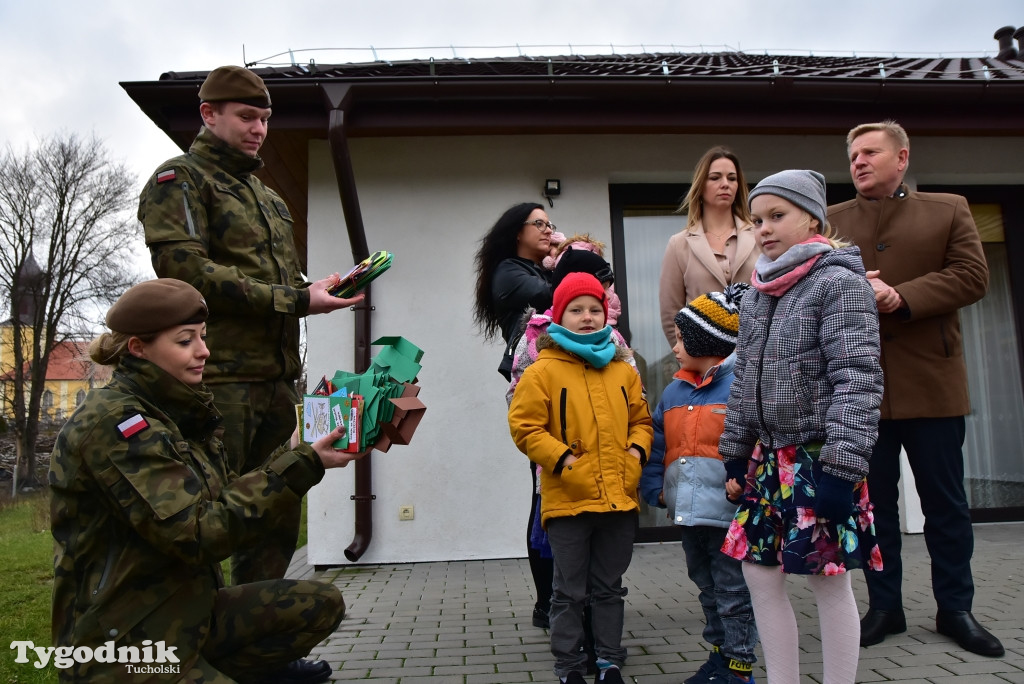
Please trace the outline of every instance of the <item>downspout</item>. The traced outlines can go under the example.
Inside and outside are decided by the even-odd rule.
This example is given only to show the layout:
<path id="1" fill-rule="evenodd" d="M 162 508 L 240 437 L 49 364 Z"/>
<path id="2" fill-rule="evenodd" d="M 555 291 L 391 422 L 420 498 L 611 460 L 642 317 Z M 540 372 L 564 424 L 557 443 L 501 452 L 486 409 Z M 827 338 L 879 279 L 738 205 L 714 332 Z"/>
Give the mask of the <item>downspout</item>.
<path id="1" fill-rule="evenodd" d="M 369 254 L 349 150 L 345 118 L 353 99 L 349 84 L 320 84 L 329 109 L 328 138 L 354 264 L 364 260 Z M 355 528 L 353 540 L 343 553 L 350 562 L 358 561 L 367 549 L 372 538 L 372 502 L 375 497 L 372 493 L 372 454 L 355 462 L 355 493 L 351 498 L 355 503 Z M 354 371 L 359 374 L 370 366 L 370 345 L 371 337 L 370 314 L 372 310 L 371 287 L 364 289 L 365 299 L 355 307 L 354 346 Z"/>

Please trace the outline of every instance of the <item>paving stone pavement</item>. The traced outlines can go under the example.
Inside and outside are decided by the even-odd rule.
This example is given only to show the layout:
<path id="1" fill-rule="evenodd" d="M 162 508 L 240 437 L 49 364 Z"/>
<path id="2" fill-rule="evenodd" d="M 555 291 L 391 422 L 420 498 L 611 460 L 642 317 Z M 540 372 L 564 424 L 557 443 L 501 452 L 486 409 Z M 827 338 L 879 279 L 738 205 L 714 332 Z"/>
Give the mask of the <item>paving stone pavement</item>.
<path id="1" fill-rule="evenodd" d="M 317 570 L 306 564 L 304 550 L 299 550 L 288 575 L 332 581 L 343 593 L 349 610 L 338 630 L 311 654 L 331 663 L 334 681 L 360 680 L 380 684 L 412 684 L 429 681 L 435 684 L 491 684 L 541 681 L 555 684 L 547 632 L 531 625 L 533 602 L 532 581 L 526 559 L 362 565 Z M 882 644 L 861 650 L 856 682 L 954 683 L 959 684 L 1024 683 L 1024 523 L 976 525 L 973 570 L 976 587 L 974 614 L 1007 647 L 1004 658 L 989 658 L 969 653 L 935 631 L 928 556 L 922 535 L 906 535 L 904 540 L 906 633 L 889 637 Z M 707 659 L 696 589 L 686 576 L 681 546 L 667 543 L 638 545 L 623 583 L 628 587 L 624 635 L 630 658 L 622 671 L 628 684 L 679 684 Z M 806 582 L 795 576 L 788 583 L 800 629 L 802 684 L 821 683 L 821 660 L 817 610 Z M 862 612 L 867 606 L 862 572 L 854 573 L 854 586 Z M 763 684 L 767 681 L 760 661 L 754 668 L 755 679 Z"/>

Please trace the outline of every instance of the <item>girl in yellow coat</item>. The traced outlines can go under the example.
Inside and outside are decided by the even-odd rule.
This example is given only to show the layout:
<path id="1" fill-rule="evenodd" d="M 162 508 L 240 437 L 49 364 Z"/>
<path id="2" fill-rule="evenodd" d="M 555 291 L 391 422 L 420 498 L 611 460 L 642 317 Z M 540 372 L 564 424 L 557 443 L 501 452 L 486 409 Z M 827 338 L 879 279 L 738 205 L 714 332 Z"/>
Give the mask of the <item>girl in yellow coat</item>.
<path id="1" fill-rule="evenodd" d="M 617 684 L 623 681 L 619 670 L 627 655 L 621 644 L 624 609 L 622 576 L 630 563 L 639 505 L 637 490 L 641 469 L 651 446 L 653 431 L 649 410 L 638 374 L 623 360 L 627 352 L 613 343 L 607 321 L 607 300 L 601 283 L 588 273 L 572 273 L 553 292 L 552 323 L 537 343 L 538 357 L 522 376 L 509 409 L 510 432 L 519 449 L 542 468 L 542 520 L 549 537 L 555 564 L 550 617 L 551 650 L 556 659 L 554 671 L 564 683 L 582 684 L 587 655 L 579 650 L 584 638 L 582 615 L 589 585 L 599 682 Z"/>

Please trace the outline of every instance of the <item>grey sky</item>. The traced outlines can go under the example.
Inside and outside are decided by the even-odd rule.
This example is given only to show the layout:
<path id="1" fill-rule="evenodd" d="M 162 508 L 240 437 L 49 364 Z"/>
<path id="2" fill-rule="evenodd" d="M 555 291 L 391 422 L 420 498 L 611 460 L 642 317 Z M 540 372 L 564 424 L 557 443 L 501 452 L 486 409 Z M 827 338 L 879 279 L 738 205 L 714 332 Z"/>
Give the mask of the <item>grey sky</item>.
<path id="1" fill-rule="evenodd" d="M 7 67 L 0 84 L 0 143 L 21 148 L 39 135 L 70 131 L 102 137 L 116 159 L 125 161 L 141 180 L 177 149 L 119 88 L 118 81 L 155 80 L 165 71 L 205 70 L 221 65 L 260 59 L 294 49 L 297 62 L 333 63 L 372 60 L 371 45 L 380 57 L 392 60 L 452 55 L 471 56 L 516 55 L 516 44 L 527 54 L 603 53 L 649 50 L 716 51 L 728 49 L 785 54 L 996 55 L 995 29 L 1005 25 L 1024 26 L 1024 7 L 1019 0 L 968 2 L 961 0 L 861 0 L 856 3 L 785 0 L 705 0 L 518 0 L 510 4 L 471 0 L 387 0 L 376 2 L 342 0 L 210 2 L 187 0 L 159 4 L 148 0 L 96 0 L 92 2 L 21 0 L 0 0 L 0 59 Z M 434 46 L 439 50 L 397 50 L 389 48 Z M 357 50 L 314 50 L 310 48 L 362 48 Z"/>

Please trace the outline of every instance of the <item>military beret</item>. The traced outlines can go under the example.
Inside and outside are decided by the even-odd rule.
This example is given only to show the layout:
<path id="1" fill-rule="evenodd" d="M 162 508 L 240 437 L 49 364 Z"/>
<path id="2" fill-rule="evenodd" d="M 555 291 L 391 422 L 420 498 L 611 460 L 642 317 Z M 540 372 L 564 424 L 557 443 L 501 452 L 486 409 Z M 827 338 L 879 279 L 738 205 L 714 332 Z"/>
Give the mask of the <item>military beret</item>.
<path id="1" fill-rule="evenodd" d="M 106 325 L 113 331 L 129 335 L 140 335 L 156 333 L 177 325 L 204 322 L 208 316 L 208 307 L 201 293 L 190 284 L 171 278 L 158 278 L 135 285 L 122 294 L 106 314 Z"/>
<path id="2" fill-rule="evenodd" d="M 264 108 L 271 108 L 271 100 L 268 89 L 261 78 L 249 69 L 236 66 L 222 66 L 211 71 L 200 88 L 199 93 L 200 100 L 204 102 L 214 102 L 233 101 Z"/>

